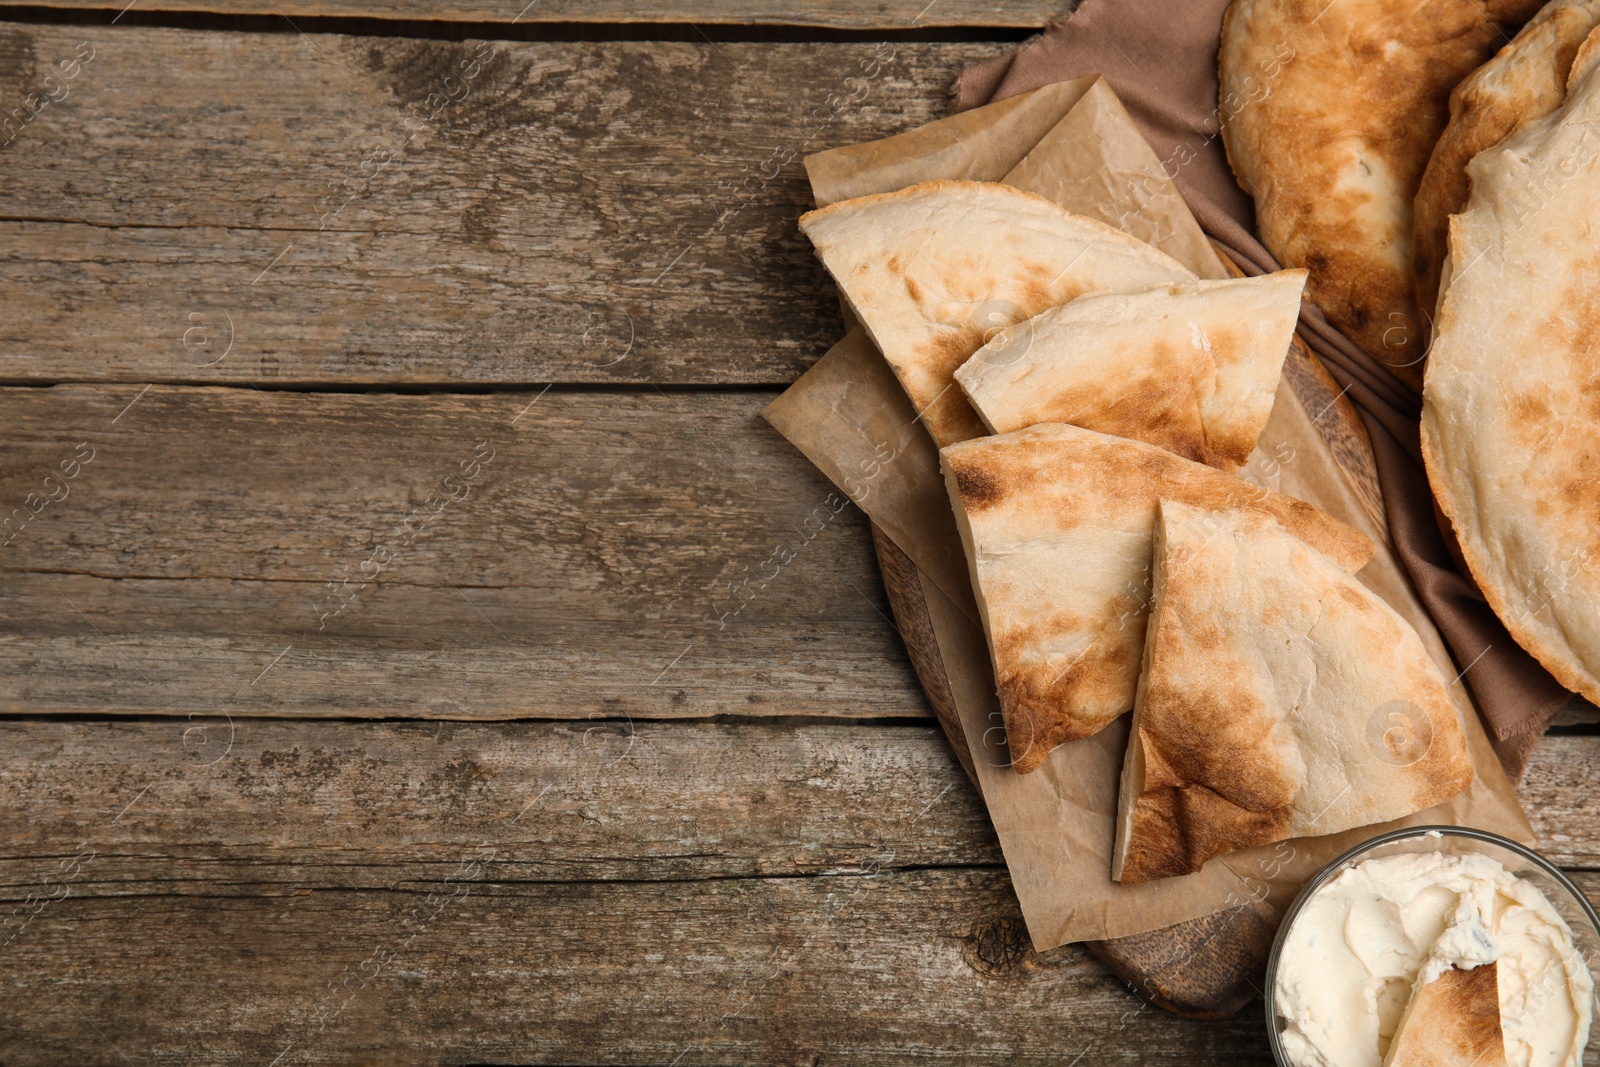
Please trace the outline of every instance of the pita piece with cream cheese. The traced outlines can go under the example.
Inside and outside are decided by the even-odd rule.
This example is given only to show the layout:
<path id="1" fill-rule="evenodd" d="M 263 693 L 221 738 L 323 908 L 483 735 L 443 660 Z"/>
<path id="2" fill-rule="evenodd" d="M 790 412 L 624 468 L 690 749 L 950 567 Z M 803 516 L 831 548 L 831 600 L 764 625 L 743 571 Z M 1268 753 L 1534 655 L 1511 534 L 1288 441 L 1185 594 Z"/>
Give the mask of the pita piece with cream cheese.
<path id="1" fill-rule="evenodd" d="M 1270 513 L 1233 508 L 1205 510 L 1165 496 L 1155 539 L 1155 582 L 1131 731 L 1121 782 L 1113 877 L 1127 885 L 1196 872 L 1210 859 L 1251 846 L 1297 837 L 1325 835 L 1402 817 L 1450 799 L 1469 787 L 1473 774 L 1459 714 L 1444 678 L 1415 631 L 1384 601 L 1347 573 L 1349 568 L 1290 532 Z"/>
<path id="2" fill-rule="evenodd" d="M 1497 962 L 1488 962 L 1469 969 L 1450 968 L 1414 990 L 1383 1061 L 1383 1067 L 1507 1067 L 1505 1039 L 1501 1023 Z"/>
<path id="3" fill-rule="evenodd" d="M 1101 222 L 1073 214 L 1046 199 L 1004 184 L 966 181 L 928 181 L 897 192 L 842 201 L 804 215 L 799 223 L 851 307 L 899 379 L 936 443 L 944 445 L 983 435 L 986 429 L 955 384 L 953 373 L 997 330 L 1091 292 L 1133 292 L 1168 283 L 1194 280 L 1195 275 L 1166 254 Z"/>
<path id="4" fill-rule="evenodd" d="M 999 332 L 955 373 L 958 384 L 991 433 L 1006 433 L 1041 422 L 1061 422 L 1147 442 L 1189 459 L 1231 472 L 1244 465 L 1270 415 L 1284 362 L 1298 318 L 1306 271 L 1292 270 L 1253 278 L 1175 283 L 1139 293 L 1088 295 Z"/>
<path id="5" fill-rule="evenodd" d="M 1133 706 L 1144 638 L 1157 503 L 1163 497 L 1202 507 L 1238 507 L 1269 514 L 1353 571 L 1369 560 L 1375 548 L 1365 536 L 1309 504 L 1267 490 L 1147 444 L 1063 424 L 1041 423 L 1023 430 L 945 447 L 941 461 L 991 653 L 1013 766 L 1023 774 L 1037 769 L 1055 746 L 1096 733 Z"/>

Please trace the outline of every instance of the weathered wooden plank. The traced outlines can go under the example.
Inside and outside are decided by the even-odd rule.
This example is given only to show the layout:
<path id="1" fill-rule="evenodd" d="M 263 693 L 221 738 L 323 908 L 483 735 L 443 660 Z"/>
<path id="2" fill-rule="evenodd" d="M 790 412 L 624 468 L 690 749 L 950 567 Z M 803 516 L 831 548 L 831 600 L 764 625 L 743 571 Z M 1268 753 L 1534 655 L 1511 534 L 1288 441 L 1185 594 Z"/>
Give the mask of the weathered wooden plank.
<path id="1" fill-rule="evenodd" d="M 270 894 L 328 888 L 398 889 L 444 877 L 464 844 L 494 848 L 499 878 L 522 882 L 683 880 L 794 876 L 927 867 L 996 867 L 1003 861 L 981 801 L 932 725 L 901 726 L 672 723 L 301 723 L 215 715 L 179 721 L 0 721 L 0 807 L 8 813 L 8 831 L 0 843 L 0 900 L 18 901 L 40 886 L 60 884 L 62 863 L 88 846 L 97 856 L 71 879 L 71 896 Z M 1537 748 L 1520 795 L 1535 821 L 1541 851 L 1569 869 L 1600 869 L 1600 813 L 1581 785 L 1600 774 L 1600 738 L 1548 738 Z"/>
<path id="2" fill-rule="evenodd" d="M 138 10 L 211 12 L 233 15 L 276 15 L 485 22 L 509 24 L 570 23 L 610 24 L 643 22 L 670 25 L 777 25 L 849 30 L 903 30 L 957 27 L 1020 29 L 1041 27 L 1073 6 L 1065 0 L 870 0 L 864 3 L 841 0 L 805 0 L 799 3 L 774 0 L 688 0 L 647 8 L 614 0 L 364 0 L 158 0 L 139 4 Z M 103 0 L 55 0 L 52 7 L 104 9 Z M 0 7 L 22 5 L 26 0 L 0 0 Z"/>
<path id="3" fill-rule="evenodd" d="M 0 899 L 16 901 L 40 884 L 59 881 L 59 863 L 85 841 L 97 854 L 71 882 L 71 895 L 258 895 L 342 888 L 403 890 L 450 875 L 462 847 L 494 849 L 497 879 L 522 882 L 673 881 L 824 874 L 924 867 L 998 867 L 1003 859 L 978 795 L 959 776 L 943 737 L 931 726 L 815 726 L 660 723 L 305 723 L 215 716 L 187 722 L 0 722 L 0 802 L 10 825 L 0 845 Z"/>
<path id="4" fill-rule="evenodd" d="M 1592 726 L 1600 721 L 1600 709 L 1583 697 L 1574 694 L 1560 710 L 1551 724 L 1556 727 Z"/>
<path id="5" fill-rule="evenodd" d="M 1041 955 L 1028 950 L 1010 887 L 978 802 L 935 727 L 641 725 L 631 737 L 578 724 L 240 723 L 231 740 L 220 722 L 185 740 L 178 723 L 0 723 L 0 798 L 11 828 L 0 851 L 0 894 L 11 917 L 0 975 L 15 1024 L 0 1029 L 4 1062 L 333 1062 L 359 1059 L 599 1063 L 916 1062 L 1112 1060 L 1164 1063 L 1265 1062 L 1255 1011 L 1218 1025 L 1183 1022 L 1142 1007 L 1075 947 Z M 1554 738 L 1539 748 L 1524 794 L 1532 809 L 1582 836 L 1589 863 L 1596 861 L 1596 821 L 1564 776 L 1593 780 L 1600 738 Z M 1588 892 L 1600 896 L 1596 874 L 1578 875 Z"/>
<path id="6" fill-rule="evenodd" d="M 1003 48 L 987 44 L 499 43 L 10 24 L 0 26 L 0 99 L 8 109 L 34 94 L 57 94 L 0 149 L 0 271 L 10 311 L 0 326 L 0 380 L 271 382 L 641 382 L 788 384 L 842 334 L 834 291 L 795 225 L 810 200 L 800 161 L 808 152 L 894 133 L 941 116 L 956 71 Z"/>
<path id="7" fill-rule="evenodd" d="M 467 845 L 457 881 L 398 893 L 331 889 L 286 897 L 68 898 L 52 905 L 9 947 L 0 986 L 13 1017 L 0 1033 L 0 1054 L 8 1064 L 151 1062 L 347 1063 L 530 1062 L 598 1064 L 1039 1063 L 1127 1061 L 1151 1064 L 1269 1063 L 1256 1012 L 1200 1024 L 1142 1007 L 1077 946 L 1038 955 L 1027 948 L 1007 878 L 1002 871 L 935 870 L 847 876 L 679 882 L 507 883 Z"/>
<path id="8" fill-rule="evenodd" d="M 243 722 L 227 752 L 185 746 L 175 724 L 5 723 L 4 808 L 15 820 L 0 863 L 6 900 L 67 892 L 9 930 L 0 976 L 15 1022 L 0 1033 L 5 1063 L 139 1061 L 341 1062 L 364 1056 L 411 1062 L 724 1063 L 834 1061 L 905 1062 L 1013 1055 L 1027 1062 L 1058 1062 L 1063 1049 L 1137 1049 L 1158 1063 L 1237 1047 L 1250 1022 L 1189 1029 L 1143 1008 L 1076 948 L 1040 957 L 1029 951 L 991 831 L 936 729 L 642 725 L 629 743 L 610 731 L 586 739 L 582 725 L 416 725 Z"/>
<path id="9" fill-rule="evenodd" d="M 1538 838 L 1538 849 L 1555 863 L 1568 868 L 1600 869 L 1600 805 L 1595 800 L 1592 784 L 1600 773 L 1600 736 L 1546 736 L 1534 750 L 1525 778 L 1518 791 Z"/>
<path id="10" fill-rule="evenodd" d="M 770 393 L 294 394 L 232 389 L 61 386 L 0 391 L 0 591 L 0 710 L 484 718 L 752 715 L 925 716 L 926 707 L 887 613 L 864 518 L 756 414 Z"/>

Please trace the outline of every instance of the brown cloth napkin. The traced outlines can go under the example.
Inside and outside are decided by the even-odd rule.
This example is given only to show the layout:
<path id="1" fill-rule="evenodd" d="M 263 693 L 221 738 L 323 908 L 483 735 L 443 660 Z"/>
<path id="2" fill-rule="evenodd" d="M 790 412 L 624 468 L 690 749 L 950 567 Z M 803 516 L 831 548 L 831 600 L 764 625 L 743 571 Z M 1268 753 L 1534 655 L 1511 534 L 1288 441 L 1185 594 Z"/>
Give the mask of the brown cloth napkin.
<path id="1" fill-rule="evenodd" d="M 1255 235 L 1253 201 L 1236 183 L 1219 136 L 1217 59 L 1222 19 L 1229 0 L 1085 0 L 1076 11 L 1008 55 L 966 69 L 955 84 L 954 110 L 965 110 L 1062 80 L 1103 73 L 1149 140 L 1206 232 L 1227 250 L 1243 271 L 1253 275 L 1281 269 Z M 1371 438 L 1394 547 L 1453 654 L 1479 706 L 1500 759 L 1513 780 L 1520 780 L 1532 748 L 1570 694 L 1510 637 L 1470 578 L 1457 571 L 1438 527 L 1420 453 L 1420 397 L 1330 325 L 1318 309 L 1306 303 L 1300 332 L 1359 410 Z"/>

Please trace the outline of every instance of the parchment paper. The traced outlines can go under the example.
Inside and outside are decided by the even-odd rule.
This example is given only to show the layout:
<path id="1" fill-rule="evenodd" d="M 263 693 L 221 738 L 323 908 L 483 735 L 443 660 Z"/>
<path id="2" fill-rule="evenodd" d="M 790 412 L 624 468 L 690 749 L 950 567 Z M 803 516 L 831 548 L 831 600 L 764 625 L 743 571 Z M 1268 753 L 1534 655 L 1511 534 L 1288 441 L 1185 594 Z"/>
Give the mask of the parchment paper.
<path id="1" fill-rule="evenodd" d="M 1531 842 L 1532 832 L 1461 683 L 1453 684 L 1477 775 L 1469 791 L 1455 800 L 1395 823 L 1257 848 L 1216 859 L 1195 875 L 1125 888 L 1110 879 L 1110 857 L 1128 716 L 1093 738 L 1059 747 L 1039 771 L 1021 776 L 1010 769 L 991 663 L 933 444 L 887 365 L 858 327 L 763 413 L 883 529 L 918 566 L 941 654 L 988 805 L 1034 945 L 1041 951 L 1067 942 L 1138 934 L 1263 899 L 1280 909 L 1311 874 L 1343 850 L 1392 826 L 1437 823 L 1477 826 Z M 1229 275 L 1154 155 L 1103 79 L 1060 83 L 871 144 L 834 150 L 806 160 L 818 204 L 901 188 L 932 177 L 1004 180 L 1149 240 L 1206 278 Z M 1284 379 L 1270 421 L 1243 476 L 1313 503 L 1370 535 L 1380 549 L 1358 577 L 1413 624 L 1448 677 L 1457 673 L 1435 628 L 1310 416 Z"/>

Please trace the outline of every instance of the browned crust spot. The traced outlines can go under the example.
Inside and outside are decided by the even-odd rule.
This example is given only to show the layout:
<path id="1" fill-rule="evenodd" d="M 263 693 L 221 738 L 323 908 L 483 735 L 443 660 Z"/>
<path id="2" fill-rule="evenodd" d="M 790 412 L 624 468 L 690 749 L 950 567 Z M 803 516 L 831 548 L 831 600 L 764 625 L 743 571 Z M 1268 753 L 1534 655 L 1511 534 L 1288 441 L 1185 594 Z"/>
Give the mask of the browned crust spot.
<path id="1" fill-rule="evenodd" d="M 1121 884 L 1137 884 L 1196 872 L 1207 859 L 1265 841 L 1280 840 L 1287 836 L 1292 812 L 1287 806 L 1257 812 L 1233 803 L 1205 786 L 1193 784 L 1181 788 L 1167 787 L 1143 794 L 1137 802 L 1134 818 L 1134 830 L 1124 862 Z"/>
<path id="2" fill-rule="evenodd" d="M 954 470 L 957 487 L 960 494 L 964 508 L 970 511 L 982 510 L 996 505 L 1004 497 L 1004 490 L 999 481 L 993 474 L 981 468 L 957 466 Z"/>

